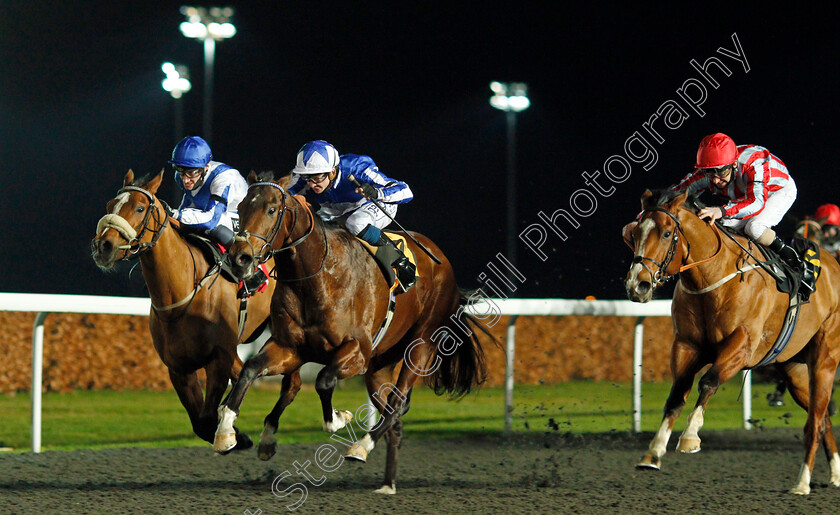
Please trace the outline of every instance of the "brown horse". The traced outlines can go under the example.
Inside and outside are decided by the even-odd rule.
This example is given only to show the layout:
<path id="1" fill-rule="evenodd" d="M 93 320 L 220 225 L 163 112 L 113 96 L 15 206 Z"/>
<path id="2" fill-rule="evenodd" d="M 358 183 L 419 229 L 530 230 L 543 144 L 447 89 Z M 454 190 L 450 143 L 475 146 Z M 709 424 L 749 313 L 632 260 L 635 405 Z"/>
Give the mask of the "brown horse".
<path id="1" fill-rule="evenodd" d="M 776 281 L 756 263 L 757 248 L 745 238 L 721 234 L 717 226 L 710 225 L 696 216 L 698 206 L 684 194 L 667 191 L 655 195 L 647 190 L 642 198 L 643 213 L 633 232 L 635 258 L 625 281 L 628 297 L 635 302 L 649 302 L 655 288 L 679 273 L 679 282 L 674 294 L 672 312 L 675 333 L 671 351 L 672 388 L 665 404 L 663 419 L 647 453 L 636 467 L 658 469 L 674 424 L 684 405 L 696 375 L 705 365 L 712 365 L 699 381 L 699 397 L 679 441 L 677 451 L 692 453 L 700 450 L 698 431 L 702 425 L 706 405 L 719 386 L 736 375 L 740 370 L 757 365 L 770 351 L 782 327 L 790 296 L 777 290 Z M 817 290 L 801 309 L 798 322 L 787 346 L 776 358 L 787 377 L 792 397 L 808 414 L 804 430 L 805 458 L 792 493 L 808 495 L 817 447 L 822 439 L 830 466 L 830 483 L 840 487 L 840 457 L 826 412 L 835 371 L 840 361 L 840 264 L 825 254 Z"/>
<path id="2" fill-rule="evenodd" d="M 386 317 L 390 301 L 388 281 L 367 250 L 342 226 L 324 223 L 318 216 L 314 216 L 305 200 L 286 193 L 287 177 L 276 182 L 260 179 L 250 174 L 248 194 L 239 206 L 242 231 L 231 250 L 234 271 L 242 278 L 250 276 L 257 264 L 274 256 L 276 284 L 271 307 L 272 337 L 258 354 L 247 360 L 233 389 L 221 407 L 215 449 L 222 453 L 233 444 L 231 428 L 250 383 L 259 375 L 295 374 L 304 362 L 325 364 L 314 384 L 323 404 L 324 428 L 335 432 L 349 421 L 349 413 L 334 411 L 330 401 L 338 380 L 364 373 L 369 393 L 382 415 L 379 422 L 351 447 L 346 456 L 363 462 L 381 436 L 387 435 L 386 474 L 382 493 L 395 492 L 396 457 L 401 435 L 400 417 L 408 411 L 411 389 L 421 376 L 441 394 L 463 395 L 485 378 L 484 355 L 477 336 L 466 323 L 483 329 L 472 316 L 462 313 L 467 297 L 457 286 L 451 265 L 437 246 L 421 234 L 412 235 L 443 262 L 437 265 L 411 241 L 409 247 L 415 253 L 419 277 L 413 288 L 395 298 L 395 311 L 389 328 L 377 345 L 374 340 Z M 294 397 L 300 383 L 286 379 L 276 408 L 267 416 L 259 450 L 262 460 L 274 455 L 274 437 L 282 411 Z"/>
<path id="3" fill-rule="evenodd" d="M 152 303 L 149 322 L 154 347 L 168 369 L 171 382 L 188 414 L 195 434 L 211 443 L 218 423 L 217 409 L 231 379 L 235 379 L 242 364 L 236 353 L 239 330 L 240 301 L 236 297 L 238 285 L 220 277 L 218 270 L 207 275 L 213 265 L 200 250 L 170 227 L 179 223 L 170 217 L 155 195 L 161 183 L 163 171 L 155 177 L 135 180 L 131 169 L 125 176 L 123 186 L 106 206 L 107 213 L 99 222 L 96 235 L 91 243 L 92 257 L 102 270 L 111 270 L 117 261 L 138 258 Z M 244 343 L 259 335 L 267 322 L 274 283 L 271 279 L 266 292 L 254 295 L 247 302 L 247 315 L 242 334 Z M 234 445 L 237 450 L 251 447 L 252 443 L 248 436 L 237 432 Z M 203 367 L 206 373 L 206 398 L 203 394 L 196 371 Z"/>

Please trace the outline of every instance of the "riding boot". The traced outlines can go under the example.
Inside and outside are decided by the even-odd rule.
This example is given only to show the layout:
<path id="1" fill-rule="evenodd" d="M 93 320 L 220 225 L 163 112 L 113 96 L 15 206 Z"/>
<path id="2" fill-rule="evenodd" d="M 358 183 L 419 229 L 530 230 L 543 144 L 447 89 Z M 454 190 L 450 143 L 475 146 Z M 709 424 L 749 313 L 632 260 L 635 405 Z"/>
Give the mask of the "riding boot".
<path id="1" fill-rule="evenodd" d="M 801 284 L 805 289 L 802 293 L 806 299 L 815 289 L 815 273 L 812 265 L 802 259 L 796 251 L 790 246 L 785 244 L 777 235 L 768 247 L 779 255 L 780 258 L 790 267 L 801 272 L 802 276 Z"/>
<path id="2" fill-rule="evenodd" d="M 376 259 L 388 267 L 394 268 L 401 290 L 404 292 L 411 288 L 416 282 L 416 269 L 415 265 L 411 263 L 402 251 L 398 248 L 394 242 L 382 232 L 375 246 L 378 247 L 375 255 Z"/>
<path id="3" fill-rule="evenodd" d="M 233 244 L 235 240 L 235 235 L 232 229 L 220 224 L 211 230 L 207 231 L 207 235 L 214 241 L 222 245 L 226 252 Z"/>

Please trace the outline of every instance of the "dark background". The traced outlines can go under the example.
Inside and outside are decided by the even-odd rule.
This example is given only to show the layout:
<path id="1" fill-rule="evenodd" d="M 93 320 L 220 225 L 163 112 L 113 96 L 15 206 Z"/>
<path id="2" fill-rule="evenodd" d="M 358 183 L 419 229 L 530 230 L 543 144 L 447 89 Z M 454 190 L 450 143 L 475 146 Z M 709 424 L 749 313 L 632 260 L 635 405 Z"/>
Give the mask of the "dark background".
<path id="1" fill-rule="evenodd" d="M 527 82 L 532 107 L 518 116 L 518 230 L 537 221 L 537 212 L 568 208 L 570 194 L 585 185 L 580 173 L 596 171 L 667 100 L 682 102 L 676 92 L 687 79 L 700 77 L 688 62 L 717 56 L 734 71 L 730 78 L 717 73 L 720 89 L 710 89 L 703 117 L 693 112 L 677 130 L 661 130 L 667 141 L 656 146 L 660 161 L 648 172 L 639 167 L 575 229 L 565 243 L 550 235 L 545 263 L 521 244 L 518 265 L 527 279 L 514 296 L 573 298 L 624 298 L 622 280 L 632 255 L 620 240 L 620 227 L 636 214 L 643 189 L 671 185 L 691 169 L 698 142 L 706 134 L 721 131 L 742 143 L 762 144 L 784 160 L 798 184 L 799 198 L 780 230 L 791 231 L 795 220 L 827 202 L 840 203 L 838 172 L 831 162 L 837 139 L 838 42 L 829 15 L 814 8 L 781 11 L 734 9 L 721 2 L 688 8 L 617 7 L 586 2 L 587 7 L 568 7 L 555 2 L 480 3 L 444 2 L 232 2 L 237 35 L 216 45 L 213 146 L 214 157 L 241 170 L 287 172 L 293 167 L 297 148 L 310 139 L 327 139 L 342 153 L 369 154 L 385 174 L 409 182 L 416 199 L 399 209 L 399 222 L 434 239 L 451 259 L 462 287 L 479 287 L 478 276 L 505 246 L 506 116 L 489 105 L 491 80 Z M 0 171 L 3 199 L 0 203 L 0 291 L 144 296 L 142 276 L 123 265 L 117 274 L 102 274 L 89 257 L 89 244 L 107 201 L 114 196 L 128 168 L 141 175 L 167 168 L 161 197 L 175 204 L 179 201 L 167 160 L 175 141 L 173 100 L 161 87 L 161 62 L 171 61 L 189 66 L 193 89 L 182 98 L 187 134 L 201 133 L 203 53 L 201 44 L 180 35 L 180 2 L 0 1 Z M 719 47 L 733 49 L 732 34 L 736 32 L 751 68 L 746 74 L 737 62 L 715 53 Z"/>

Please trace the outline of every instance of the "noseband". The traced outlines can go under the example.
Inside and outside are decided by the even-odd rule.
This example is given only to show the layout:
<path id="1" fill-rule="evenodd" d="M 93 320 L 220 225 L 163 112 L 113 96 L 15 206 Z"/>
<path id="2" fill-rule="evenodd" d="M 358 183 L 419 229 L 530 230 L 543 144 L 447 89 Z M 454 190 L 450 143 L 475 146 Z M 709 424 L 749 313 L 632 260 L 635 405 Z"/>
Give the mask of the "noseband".
<path id="1" fill-rule="evenodd" d="M 292 225 L 292 231 L 297 223 L 297 211 L 290 209 L 287 205 L 286 199 L 291 196 L 283 188 L 274 182 L 266 181 L 251 184 L 248 189 L 262 186 L 275 188 L 281 192 L 281 212 L 267 236 L 247 231 L 240 231 L 235 237 L 237 241 L 244 241 L 250 244 L 253 252 L 254 249 L 249 240 L 251 236 L 264 242 L 258 253 L 254 251 L 254 256 L 258 258 L 260 263 L 264 263 L 276 254 L 282 251 L 296 246 L 303 242 L 312 232 L 315 226 L 314 219 L 311 210 L 304 206 L 309 214 L 311 223 L 309 229 L 304 235 L 297 239 L 276 249 L 273 248 L 274 242 L 280 231 L 286 213 L 291 211 L 295 218 Z"/>
<path id="2" fill-rule="evenodd" d="M 164 213 L 164 218 L 162 222 L 158 218 L 158 210 L 155 209 L 156 199 L 154 195 L 145 189 L 135 186 L 126 186 L 117 191 L 117 196 L 123 193 L 135 191 L 141 193 L 147 197 L 149 201 L 149 205 L 143 220 L 139 231 L 132 237 L 127 238 L 127 245 L 122 245 L 117 248 L 126 251 L 126 255 L 122 259 L 124 260 L 139 257 L 141 251 L 145 251 L 153 248 L 156 244 L 169 221 L 169 215 L 167 209 L 163 209 Z M 152 240 L 145 242 L 141 241 L 147 231 L 153 234 Z M 148 224 L 153 219 L 158 224 L 157 229 L 151 229 Z M 102 224 L 108 215 L 99 221 Z M 97 230 L 101 235 L 101 229 Z"/>

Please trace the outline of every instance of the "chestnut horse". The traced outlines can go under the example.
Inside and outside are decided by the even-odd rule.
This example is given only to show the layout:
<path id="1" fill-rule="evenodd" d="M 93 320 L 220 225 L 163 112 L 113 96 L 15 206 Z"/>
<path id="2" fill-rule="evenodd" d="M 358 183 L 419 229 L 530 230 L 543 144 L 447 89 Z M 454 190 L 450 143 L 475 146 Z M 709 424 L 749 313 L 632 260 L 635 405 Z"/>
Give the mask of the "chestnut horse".
<path id="1" fill-rule="evenodd" d="M 196 435 L 212 444 L 217 425 L 218 407 L 231 379 L 235 379 L 242 364 L 236 353 L 239 330 L 240 301 L 236 296 L 238 285 L 220 277 L 218 270 L 208 276 L 208 271 L 214 264 L 206 259 L 202 251 L 187 241 L 171 227 L 179 223 L 169 217 L 161 202 L 155 195 L 161 183 L 163 172 L 150 179 L 135 180 L 130 169 L 125 176 L 123 186 L 106 206 L 107 214 L 100 220 L 95 238 L 91 242 L 92 258 L 102 270 L 111 270 L 117 261 L 138 258 L 151 300 L 150 327 L 153 343 L 158 354 L 168 369 L 170 378 L 180 400 L 187 412 Z M 252 296 L 247 302 L 247 315 L 242 334 L 245 342 L 258 336 L 267 322 L 274 283 L 271 279 L 267 291 Z M 237 431 L 234 445 L 237 450 L 250 448 L 252 443 L 248 436 Z M 203 367 L 206 373 L 206 397 L 203 392 L 196 371 Z"/>
<path id="2" fill-rule="evenodd" d="M 306 362 L 325 364 L 314 384 L 323 404 L 324 428 L 335 432 L 350 420 L 349 413 L 332 409 L 331 396 L 338 380 L 364 373 L 369 393 L 382 416 L 346 453 L 348 458 L 364 461 L 380 437 L 387 435 L 386 472 L 382 493 L 395 493 L 396 455 L 401 436 L 400 417 L 408 411 L 411 389 L 421 376 L 440 394 L 464 395 L 483 381 L 486 374 L 484 356 L 478 337 L 467 324 L 484 329 L 473 316 L 462 313 L 468 298 L 457 286 L 451 265 L 434 243 L 418 233 L 412 235 L 443 262 L 438 265 L 412 241 L 408 247 L 415 253 L 419 278 L 413 287 L 395 298 L 395 313 L 384 337 L 374 347 L 374 337 L 383 325 L 390 302 L 389 286 L 381 269 L 360 242 L 342 226 L 326 223 L 313 213 L 304 199 L 286 193 L 287 177 L 279 181 L 259 180 L 253 172 L 248 178 L 249 190 L 239 207 L 242 230 L 230 251 L 234 272 L 243 278 L 249 277 L 259 263 L 274 257 L 276 285 L 271 304 L 272 336 L 259 353 L 248 359 L 227 399 L 219 409 L 220 422 L 214 449 L 223 453 L 234 444 L 231 428 L 250 383 L 259 375 L 294 374 Z M 274 410 L 267 416 L 259 450 L 261 459 L 269 459 L 274 453 L 274 437 L 282 410 L 291 402 L 300 384 L 284 379 L 280 398 Z"/>
<path id="3" fill-rule="evenodd" d="M 801 238 L 810 240 L 823 247 L 823 233 L 821 224 L 808 216 L 798 222 L 793 233 Z M 768 395 L 768 403 L 772 406 L 779 406 L 783 405 L 784 394 L 787 388 L 787 380 L 783 377 L 778 377 L 778 373 L 774 370 L 768 370 L 769 374 L 772 375 L 772 379 L 776 384 L 776 390 Z M 836 404 L 833 398 L 833 391 L 828 406 L 828 415 L 833 417 L 837 412 Z M 837 259 L 839 255 L 824 248 L 821 251 L 821 255 L 831 254 Z M 757 377 L 754 373 L 753 378 Z"/>
<path id="4" fill-rule="evenodd" d="M 647 190 L 642 197 L 642 216 L 633 231 L 634 259 L 625 281 L 628 297 L 635 302 L 649 302 L 655 288 L 666 280 L 680 274 L 672 305 L 674 336 L 671 351 L 672 388 L 665 404 L 663 420 L 645 455 L 636 467 L 658 469 L 676 419 L 682 410 L 696 374 L 706 365 L 712 365 L 699 381 L 699 397 L 677 446 L 677 451 L 690 453 L 700 451 L 699 433 L 707 403 L 718 387 L 744 369 L 757 365 L 771 350 L 782 327 L 789 301 L 789 294 L 778 292 L 775 280 L 756 263 L 755 256 L 761 257 L 754 244 L 739 236 L 723 235 L 716 225 L 710 225 L 696 216 L 699 205 L 685 195 L 666 190 L 655 195 Z M 794 399 L 808 414 L 804 430 L 805 458 L 792 493 L 808 495 L 817 446 L 822 439 L 829 460 L 831 485 L 840 486 L 840 458 L 827 411 L 834 375 L 840 361 L 840 264 L 824 252 L 817 291 L 810 296 L 810 302 L 801 307 L 798 322 L 787 346 L 777 357 Z"/>

